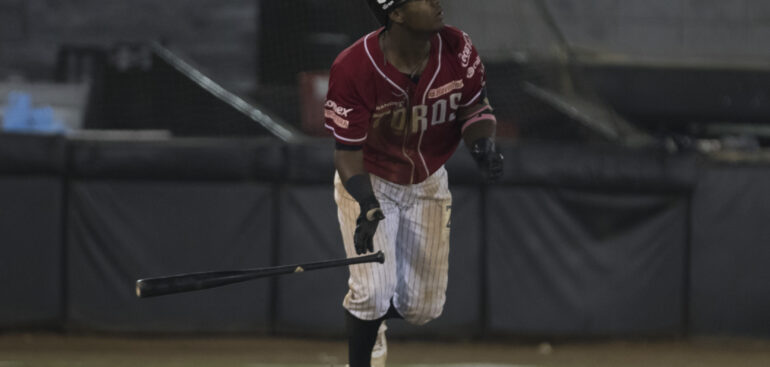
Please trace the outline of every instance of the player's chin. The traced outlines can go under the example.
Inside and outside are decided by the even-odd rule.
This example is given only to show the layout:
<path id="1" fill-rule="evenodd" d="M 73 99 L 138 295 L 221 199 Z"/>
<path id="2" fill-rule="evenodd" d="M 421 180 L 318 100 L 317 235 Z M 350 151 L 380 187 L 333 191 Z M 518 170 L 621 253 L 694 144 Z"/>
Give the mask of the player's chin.
<path id="1" fill-rule="evenodd" d="M 436 33 L 442 30 L 445 26 L 444 22 L 442 20 L 438 20 L 431 25 L 430 30 L 432 32 Z"/>
<path id="2" fill-rule="evenodd" d="M 436 20 L 430 20 L 432 21 L 423 22 L 415 26 L 415 27 L 412 29 L 421 33 L 437 33 L 441 31 L 445 26 L 444 21 Z"/>

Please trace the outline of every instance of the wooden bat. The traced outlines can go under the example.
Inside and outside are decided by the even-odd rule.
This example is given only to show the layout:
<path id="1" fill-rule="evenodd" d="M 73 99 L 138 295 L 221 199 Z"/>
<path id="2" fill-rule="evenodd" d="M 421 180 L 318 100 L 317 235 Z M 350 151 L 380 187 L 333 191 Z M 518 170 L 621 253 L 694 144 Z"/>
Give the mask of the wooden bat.
<path id="1" fill-rule="evenodd" d="M 217 271 L 190 273 L 143 279 L 136 280 L 136 295 L 140 298 L 145 298 L 212 288 L 246 281 L 261 278 L 343 266 L 373 262 L 384 263 L 384 254 L 380 251 L 374 254 L 352 258 L 338 259 L 311 263 L 270 267 L 228 271 Z"/>

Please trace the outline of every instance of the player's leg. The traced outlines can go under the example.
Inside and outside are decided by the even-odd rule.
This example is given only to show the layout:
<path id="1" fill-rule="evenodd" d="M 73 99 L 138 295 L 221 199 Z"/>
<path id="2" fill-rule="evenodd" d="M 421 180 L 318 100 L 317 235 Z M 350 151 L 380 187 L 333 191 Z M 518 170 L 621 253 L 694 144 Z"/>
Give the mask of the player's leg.
<path id="1" fill-rule="evenodd" d="M 375 186 L 375 191 L 386 218 L 380 223 L 373 239 L 375 251 L 382 250 L 386 259 L 384 264 L 376 264 L 370 263 L 350 266 L 349 290 L 343 302 L 346 311 L 346 320 L 349 342 L 350 367 L 369 366 L 372 351 L 381 321 L 390 308 L 390 301 L 395 291 L 396 281 L 395 252 L 395 235 L 399 220 L 398 209 L 395 203 L 380 194 Z M 353 241 L 356 219 L 359 213 L 359 205 L 345 190 L 337 176 L 335 182 L 335 200 L 338 206 L 338 217 L 346 252 L 349 257 L 357 256 Z"/>
<path id="2" fill-rule="evenodd" d="M 387 312 L 382 318 L 382 322 L 377 333 L 375 343 L 371 353 L 371 367 L 385 367 L 387 359 L 387 347 L 386 332 L 387 328 L 385 320 L 393 318 L 403 319 L 393 305 L 393 300 L 391 297 L 390 306 Z M 395 217 L 401 215 L 399 213 L 404 196 L 409 190 L 408 186 L 398 185 L 379 178 L 372 175 L 372 183 L 374 191 L 380 193 L 382 201 L 392 204 L 394 209 L 391 215 Z M 400 222 L 396 227 L 390 227 L 387 229 L 390 236 L 395 238 Z M 393 258 L 397 263 L 399 254 L 396 252 Z"/>
<path id="3" fill-rule="evenodd" d="M 374 320 L 380 318 L 386 314 L 390 306 L 390 301 L 395 291 L 396 282 L 395 247 L 395 236 L 399 223 L 398 209 L 394 202 L 379 193 L 375 184 L 374 189 L 386 218 L 380 223 L 373 239 L 375 251 L 383 251 L 386 260 L 383 264 L 375 263 L 358 264 L 350 266 L 349 291 L 344 301 L 344 306 L 353 315 L 362 320 Z M 343 242 L 348 257 L 357 257 L 353 240 L 353 234 L 355 230 L 355 223 L 360 211 L 358 203 L 350 196 L 336 177 L 335 182 L 335 198 L 338 208 L 338 218 L 340 225 Z"/>
<path id="4" fill-rule="evenodd" d="M 377 335 L 373 349 L 371 353 L 371 367 L 383 367 L 386 365 L 387 355 L 387 342 L 385 334 L 387 329 L 386 322 L 387 321 L 383 320 L 378 329 Z"/>
<path id="5" fill-rule="evenodd" d="M 408 322 L 419 325 L 424 324 L 440 315 L 443 309 L 448 278 L 449 236 L 452 199 L 448 187 L 446 170 L 442 168 L 424 182 L 411 187 L 411 198 L 406 199 L 411 205 L 402 211 L 396 250 L 399 255 L 399 262 L 397 266 L 399 277 L 394 303 L 397 309 Z"/>
<path id="6" fill-rule="evenodd" d="M 362 320 L 354 316 L 348 311 L 346 313 L 346 328 L 348 339 L 348 361 L 350 367 L 371 367 L 371 354 L 377 338 L 378 332 L 382 319 L 370 320 Z"/>

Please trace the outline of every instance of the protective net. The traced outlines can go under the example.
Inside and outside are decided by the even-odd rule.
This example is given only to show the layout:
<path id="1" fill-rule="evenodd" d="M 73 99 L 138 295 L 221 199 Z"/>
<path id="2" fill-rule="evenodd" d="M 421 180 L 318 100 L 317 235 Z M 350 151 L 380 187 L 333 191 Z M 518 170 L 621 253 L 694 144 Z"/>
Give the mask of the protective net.
<path id="1" fill-rule="evenodd" d="M 535 139 L 546 139 L 592 141 L 610 141 L 630 145 L 644 145 L 650 143 L 650 138 L 615 113 L 598 95 L 584 73 L 553 17 L 546 1 L 540 0 L 505 0 L 477 2 L 470 8 L 465 2 L 449 0 L 444 3 L 450 22 L 456 23 L 472 36 L 487 66 L 489 92 L 501 121 L 499 128 L 501 135 Z"/>
<path id="2" fill-rule="evenodd" d="M 252 3 L 239 3 L 243 8 L 222 5 L 218 19 L 238 24 L 253 42 L 248 48 L 243 46 L 244 41 L 217 38 L 197 33 L 198 42 L 187 42 L 181 35 L 170 40 L 169 48 L 130 43 L 97 50 L 79 50 L 60 54 L 58 72 L 62 81 L 81 81 L 81 74 L 95 75 L 95 95 L 102 99 L 93 104 L 104 108 L 88 112 L 86 127 L 92 129 L 167 129 L 176 135 L 260 135 L 268 133 L 271 119 L 310 135 L 329 136 L 322 126 L 322 114 L 328 80 L 328 71 L 335 57 L 343 50 L 365 34 L 379 27 L 365 0 L 260 0 Z M 460 0 L 442 0 L 447 22 L 469 32 L 487 68 L 489 96 L 499 122 L 498 135 L 504 137 L 634 143 L 645 137 L 611 110 L 593 91 L 551 16 L 545 0 L 487 0 L 470 3 Z M 243 57 L 256 60 L 255 70 L 250 73 L 233 60 Z M 215 55 L 202 59 L 194 46 L 200 44 Z M 253 88 L 244 88 L 236 82 L 240 73 Z M 257 37 L 244 19 L 252 19 L 256 26 Z M 233 28 L 216 22 L 226 29 Z"/>
<path id="3" fill-rule="evenodd" d="M 442 0 L 447 23 L 458 27 L 470 34 L 487 67 L 489 95 L 499 121 L 499 136 L 553 139 L 624 141 L 638 133 L 598 99 L 581 77 L 581 70 L 571 62 L 570 50 L 552 19 L 545 2 L 538 0 L 487 0 L 470 3 L 462 0 Z M 259 72 L 260 86 L 255 94 L 257 101 L 280 114 L 287 121 L 298 121 L 305 133 L 323 135 L 320 113 L 327 80 L 326 73 L 337 54 L 365 34 L 379 26 L 363 0 L 267 1 L 260 3 Z"/>

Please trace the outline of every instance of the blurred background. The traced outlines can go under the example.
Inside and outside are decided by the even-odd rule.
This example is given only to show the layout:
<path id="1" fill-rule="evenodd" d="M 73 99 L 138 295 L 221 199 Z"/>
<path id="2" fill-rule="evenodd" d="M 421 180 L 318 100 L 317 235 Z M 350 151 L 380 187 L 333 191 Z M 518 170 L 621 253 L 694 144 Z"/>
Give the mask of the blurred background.
<path id="1" fill-rule="evenodd" d="M 234 335 L 340 337 L 345 332 L 341 302 L 346 290 L 347 269 L 258 281 L 213 290 L 145 300 L 134 296 L 135 279 L 174 273 L 289 264 L 344 256 L 332 197 L 333 142 L 321 125 L 330 64 L 339 52 L 378 26 L 363 0 L 133 0 L 0 0 L 0 332 L 29 331 L 170 335 Z M 449 299 L 443 316 L 422 329 L 394 322 L 390 331 L 395 337 L 476 340 L 511 337 L 613 337 L 770 336 L 770 231 L 764 220 L 770 213 L 770 2 L 759 0 L 488 0 L 478 1 L 442 0 L 448 22 L 470 33 L 486 65 L 490 100 L 495 107 L 506 172 L 500 184 L 484 185 L 463 147 L 448 164 L 454 199 Z"/>

